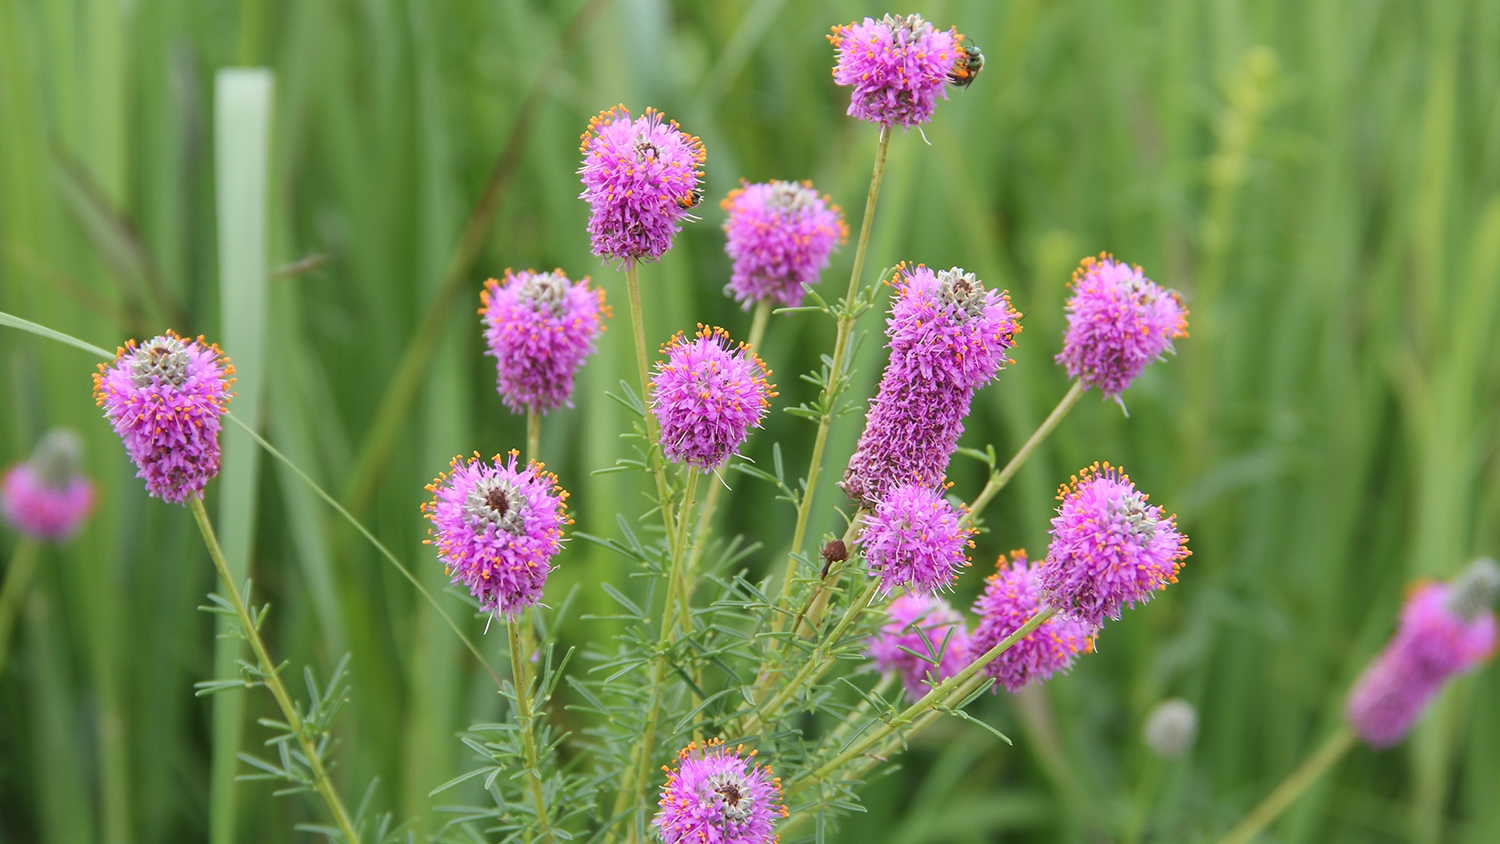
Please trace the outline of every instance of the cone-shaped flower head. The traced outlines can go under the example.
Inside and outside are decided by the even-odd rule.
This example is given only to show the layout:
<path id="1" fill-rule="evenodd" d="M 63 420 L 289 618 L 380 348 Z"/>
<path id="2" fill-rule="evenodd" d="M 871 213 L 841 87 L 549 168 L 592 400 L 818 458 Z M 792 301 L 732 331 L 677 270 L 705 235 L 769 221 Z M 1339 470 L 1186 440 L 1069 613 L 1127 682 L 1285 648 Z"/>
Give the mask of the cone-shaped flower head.
<path id="1" fill-rule="evenodd" d="M 976 530 L 961 523 L 965 511 L 947 501 L 941 494 L 921 485 L 907 484 L 894 489 L 868 517 L 861 542 L 871 573 L 880 577 L 882 591 L 888 593 L 897 586 L 904 586 L 911 592 L 922 594 L 950 588 L 961 570 L 970 565 L 965 549 L 973 547 L 972 537 Z"/>
<path id="2" fill-rule="evenodd" d="M 1172 349 L 1172 339 L 1187 336 L 1187 313 L 1175 292 L 1165 289 L 1145 277 L 1140 268 L 1115 261 L 1105 253 L 1097 259 L 1086 257 L 1075 271 L 1071 285 L 1073 293 L 1067 304 L 1068 322 L 1063 348 L 1055 360 L 1064 365 L 1070 377 L 1081 378 L 1086 387 L 1098 387 L 1107 398 L 1117 398 L 1147 365 Z"/>
<path id="3" fill-rule="evenodd" d="M 581 143 L 582 165 L 578 171 L 585 189 L 580 195 L 591 207 L 589 227 L 593 254 L 623 264 L 658 260 L 670 247 L 681 223 L 701 201 L 700 181 L 706 154 L 700 140 L 681 131 L 675 121 L 664 121 L 660 113 L 648 108 L 643 116 L 634 119 L 622 104 L 591 119 Z"/>
<path id="4" fill-rule="evenodd" d="M 94 484 L 81 472 L 82 442 L 74 431 L 59 428 L 48 431 L 38 443 L 28 461 L 14 465 L 6 471 L 0 485 L 0 515 L 17 531 L 36 539 L 57 542 L 71 537 L 90 513 L 95 501 Z"/>
<path id="5" fill-rule="evenodd" d="M 1491 658 L 1496 652 L 1497 630 L 1495 614 L 1490 607 L 1500 586 L 1500 570 L 1492 560 L 1479 560 L 1452 583 L 1426 583 L 1415 588 L 1404 605 L 1397 634 L 1352 688 L 1346 708 L 1347 717 L 1361 738 L 1374 747 L 1387 747 L 1400 741 L 1447 680 Z"/>
<path id="6" fill-rule="evenodd" d="M 772 398 L 777 395 L 767 378 L 770 373 L 758 357 L 746 346 L 734 343 L 723 329 L 701 326 L 691 339 L 680 332 L 662 349 L 667 360 L 658 363 L 652 382 L 651 408 L 661 428 L 660 443 L 668 460 L 694 466 L 706 473 L 719 468 L 747 439 L 751 428 L 759 428 Z"/>
<path id="7" fill-rule="evenodd" d="M 230 399 L 233 367 L 216 345 L 207 344 L 201 337 L 191 341 L 169 332 L 138 345 L 133 340 L 118 350 L 114 364 L 101 364 L 94 377 L 95 398 L 123 442 L 150 495 L 178 504 L 200 495 L 203 488 L 220 470 L 220 418 Z"/>
<path id="8" fill-rule="evenodd" d="M 1183 755 L 1192 745 L 1196 737 L 1198 728 L 1198 716 L 1195 708 L 1188 702 L 1180 698 L 1173 698 L 1162 701 L 1151 710 L 1143 726 L 1142 735 L 1144 743 L 1155 755 L 1165 758 L 1172 758 Z"/>
<path id="9" fill-rule="evenodd" d="M 957 267 L 936 273 L 924 266 L 901 265 L 893 282 L 896 292 L 887 325 L 890 357 L 868 412 L 866 425 L 840 485 L 851 498 L 866 508 L 875 506 L 892 487 L 910 482 L 937 490 L 957 445 L 975 391 L 991 379 L 1007 361 L 1006 354 L 1020 329 L 1019 318 L 1004 291 L 986 290 L 977 278 Z"/>
<path id="10" fill-rule="evenodd" d="M 935 684 L 953 677 L 971 661 L 968 632 L 961 616 L 945 601 L 935 596 L 903 594 L 892 601 L 886 609 L 887 621 L 876 635 L 868 640 L 868 652 L 878 670 L 898 673 L 912 701 L 919 700 Z"/>
<path id="11" fill-rule="evenodd" d="M 754 302 L 768 301 L 787 307 L 797 306 L 803 299 L 805 288 L 817 283 L 820 271 L 827 266 L 832 250 L 847 239 L 848 231 L 840 208 L 814 190 L 810 182 L 747 183 L 729 193 L 720 205 L 729 213 L 724 225 L 727 253 L 733 261 L 733 275 L 725 290 L 748 310 Z"/>
<path id="12" fill-rule="evenodd" d="M 704 744 L 692 743 L 678 753 L 677 767 L 665 768 L 667 779 L 661 790 L 658 813 L 652 823 L 658 828 L 664 844 L 771 844 L 777 840 L 774 830 L 775 819 L 787 816 L 781 800 L 781 785 L 769 767 L 753 764 L 754 750 L 745 755 L 743 746 L 731 749 L 715 738 Z"/>
<path id="13" fill-rule="evenodd" d="M 450 469 L 427 487 L 435 496 L 421 507 L 432 524 L 428 544 L 434 545 L 452 583 L 465 585 L 477 600 L 482 611 L 512 617 L 538 600 L 552 567 L 551 560 L 562 548 L 564 526 L 571 523 L 566 514 L 567 492 L 560 488 L 556 477 L 534 461 L 518 469 L 518 452 L 512 451 L 503 459 L 498 455 L 486 463 L 476 452 L 471 460 L 455 456 Z"/>
<path id="14" fill-rule="evenodd" d="M 916 14 L 906 16 L 886 15 L 878 21 L 867 17 L 863 21 L 834 27 L 828 38 L 838 52 L 833 74 L 836 84 L 853 87 L 847 115 L 882 125 L 908 128 L 929 122 L 938 100 L 946 98 L 945 82 L 967 87 L 984 62 L 976 47 L 966 49 L 956 29 L 940 30 Z"/>
<path id="15" fill-rule="evenodd" d="M 1102 626 L 1105 619 L 1119 619 L 1123 607 L 1150 600 L 1154 593 L 1175 582 L 1183 560 L 1190 554 L 1186 546 L 1187 539 L 1176 529 L 1175 516 L 1164 515 L 1160 507 L 1151 504 L 1123 472 L 1107 463 L 1086 468 L 1059 489 L 1058 498 L 1062 503 L 1051 523 L 1051 542 L 1046 560 L 1038 569 L 1043 601 L 1095 628 Z"/>
<path id="16" fill-rule="evenodd" d="M 1095 629 L 1082 622 L 1062 615 L 1054 615 L 986 665 L 983 671 L 1013 694 L 1029 684 L 1044 682 L 1055 673 L 1068 671 L 1079 654 L 1092 651 Z M 1024 551 L 1013 551 L 1009 564 L 1003 554 L 999 559 L 996 572 L 987 579 L 986 587 L 972 607 L 979 620 L 970 640 L 971 655 L 977 659 L 1022 627 L 1042 608 L 1036 564 L 1029 562 Z"/>
<path id="17" fill-rule="evenodd" d="M 481 292 L 482 314 L 489 354 L 496 359 L 498 391 L 508 408 L 518 413 L 530 409 L 545 413 L 565 404 L 570 406 L 575 374 L 595 350 L 595 338 L 602 332 L 609 309 L 604 300 L 604 290 L 589 287 L 587 277 L 574 283 L 560 270 L 539 273 L 531 270 L 514 273 L 507 269 L 503 283 L 490 278 Z"/>

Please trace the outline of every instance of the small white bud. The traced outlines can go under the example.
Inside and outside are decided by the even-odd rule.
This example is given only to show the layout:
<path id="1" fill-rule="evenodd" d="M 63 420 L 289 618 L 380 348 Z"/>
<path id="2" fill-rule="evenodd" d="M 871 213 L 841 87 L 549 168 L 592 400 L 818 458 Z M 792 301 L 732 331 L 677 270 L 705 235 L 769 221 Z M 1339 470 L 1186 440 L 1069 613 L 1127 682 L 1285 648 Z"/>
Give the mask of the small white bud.
<path id="1" fill-rule="evenodd" d="M 1166 758 L 1177 757 L 1186 752 L 1194 742 L 1198 727 L 1198 718 L 1195 708 L 1185 700 L 1177 697 L 1160 702 L 1148 715 L 1143 728 L 1143 739 L 1148 748 L 1157 755 Z"/>

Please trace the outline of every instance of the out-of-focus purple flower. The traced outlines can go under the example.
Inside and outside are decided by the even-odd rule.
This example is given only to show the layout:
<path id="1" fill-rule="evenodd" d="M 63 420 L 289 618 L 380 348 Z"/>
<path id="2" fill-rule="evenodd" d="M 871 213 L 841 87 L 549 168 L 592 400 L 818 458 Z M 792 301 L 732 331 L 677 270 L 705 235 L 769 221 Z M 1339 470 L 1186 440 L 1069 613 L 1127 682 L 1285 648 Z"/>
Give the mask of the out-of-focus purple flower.
<path id="1" fill-rule="evenodd" d="M 965 549 L 972 547 L 975 529 L 962 524 L 963 511 L 950 503 L 939 493 L 921 485 L 909 484 L 894 488 L 868 517 L 861 542 L 871 573 L 880 577 L 882 591 L 888 593 L 897 586 L 905 586 L 910 591 L 921 594 L 950 588 L 960 571 L 970 564 Z"/>
<path id="2" fill-rule="evenodd" d="M 878 21 L 867 17 L 863 21 L 834 27 L 828 37 L 838 53 L 833 75 L 837 85 L 853 87 L 847 115 L 886 126 L 911 127 L 929 122 L 939 99 L 946 99 L 945 82 L 966 87 L 982 64 L 982 58 L 974 59 L 961 43 L 963 38 L 955 29 L 939 30 L 916 14 L 905 16 L 886 15 Z"/>
<path id="3" fill-rule="evenodd" d="M 564 525 L 572 524 L 566 513 L 567 492 L 561 489 L 555 476 L 533 461 L 518 469 L 518 453 L 512 450 L 503 461 L 499 454 L 487 463 L 476 452 L 471 460 L 455 456 L 448 471 L 426 487 L 435 498 L 421 507 L 433 526 L 427 543 L 435 546 L 453 584 L 464 584 L 478 601 L 481 611 L 512 617 L 539 600 L 555 555 L 562 549 Z"/>
<path id="4" fill-rule="evenodd" d="M 95 398 L 123 442 L 150 495 L 178 504 L 201 495 L 202 488 L 220 471 L 219 419 L 231 398 L 233 367 L 216 345 L 207 344 L 202 337 L 189 341 L 169 331 L 138 346 L 133 340 L 118 350 L 114 364 L 101 364 L 94 378 Z"/>
<path id="5" fill-rule="evenodd" d="M 579 172 L 585 189 L 579 197 L 587 201 L 592 211 L 589 226 L 593 254 L 623 264 L 657 260 L 669 247 L 682 222 L 701 201 L 700 183 L 706 154 L 700 140 L 681 131 L 675 121 L 663 121 L 662 115 L 649 107 L 641 117 L 635 119 L 621 104 L 591 119 L 579 150 L 584 156 Z"/>
<path id="6" fill-rule="evenodd" d="M 878 670 L 898 673 L 912 701 L 917 701 L 935 684 L 953 677 L 971 661 L 969 634 L 961 616 L 945 601 L 935 596 L 903 594 L 892 601 L 886 610 L 888 620 L 877 635 L 868 640 L 868 652 Z"/>
<path id="7" fill-rule="evenodd" d="M 658 829 L 664 844 L 771 844 L 777 840 L 774 827 L 777 818 L 786 817 L 787 811 L 782 803 L 780 782 L 769 767 L 753 764 L 754 750 L 745 755 L 743 745 L 731 750 L 719 740 L 713 739 L 704 744 L 692 743 L 679 752 L 676 766 L 667 770 L 667 779 L 661 790 L 659 804 L 660 809 L 653 822 Z"/>
<path id="8" fill-rule="evenodd" d="M 73 431 L 59 428 L 49 431 L 38 443 L 28 461 L 9 467 L 0 483 L 0 513 L 8 524 L 21 533 L 36 539 L 57 542 L 71 538 L 91 512 L 95 498 L 94 485 L 81 471 L 82 443 Z"/>
<path id="9" fill-rule="evenodd" d="M 1107 398 L 1117 398 L 1149 363 L 1171 350 L 1173 338 L 1187 337 L 1187 312 L 1175 292 L 1165 289 L 1146 278 L 1140 268 L 1115 261 L 1108 253 L 1097 258 L 1085 258 L 1072 277 L 1073 293 L 1067 304 L 1068 325 L 1062 350 L 1055 360 L 1064 365 L 1070 377 L 1080 378 L 1087 387 L 1098 387 Z"/>
<path id="10" fill-rule="evenodd" d="M 1500 571 L 1491 560 L 1479 560 L 1453 583 L 1427 583 L 1418 586 L 1404 604 L 1397 634 L 1355 684 L 1347 702 L 1346 715 L 1360 737 L 1373 747 L 1385 747 L 1399 743 L 1447 680 L 1493 657 L 1497 647 L 1497 623 L 1490 606 L 1500 585 Z"/>
<path id="11" fill-rule="evenodd" d="M 486 330 L 487 353 L 496 359 L 498 391 L 508 408 L 521 413 L 529 409 L 544 413 L 570 402 L 575 374 L 595 349 L 595 339 L 604 329 L 604 318 L 610 315 L 603 289 L 589 287 L 587 277 L 573 284 L 561 270 L 540 273 L 529 269 L 516 274 L 507 269 L 503 283 L 490 278 L 481 292 L 481 313 Z"/>
<path id="12" fill-rule="evenodd" d="M 1148 601 L 1154 593 L 1175 582 L 1183 561 L 1189 554 L 1186 538 L 1176 529 L 1175 516 L 1166 515 L 1117 468 L 1107 463 L 1086 468 L 1059 489 L 1058 498 L 1062 503 L 1051 523 L 1051 541 L 1047 557 L 1037 572 L 1044 602 L 1092 627 L 1101 627 L 1105 619 L 1119 619 L 1124 606 Z"/>
<path id="13" fill-rule="evenodd" d="M 813 189 L 811 182 L 746 183 L 729 193 L 720 205 L 729 213 L 723 227 L 727 237 L 726 252 L 733 261 L 733 275 L 725 290 L 748 309 L 754 303 L 768 300 L 789 308 L 800 304 L 806 288 L 817 282 L 820 271 L 828 265 L 830 252 L 847 239 L 848 230 L 839 207 Z"/>
<path id="14" fill-rule="evenodd" d="M 1054 615 L 1001 654 L 984 668 L 984 672 L 1013 694 L 1029 684 L 1044 682 L 1055 673 L 1068 671 L 1077 655 L 1092 651 L 1095 629 L 1080 621 L 1061 615 Z M 970 640 L 970 652 L 976 660 L 1019 629 L 1044 607 L 1039 594 L 1037 565 L 1028 561 L 1024 551 L 1013 551 L 1009 565 L 1003 555 L 999 559 L 996 572 L 987 579 L 985 590 L 976 600 L 973 609 L 979 620 Z"/>
<path id="15" fill-rule="evenodd" d="M 652 382 L 651 408 L 661 428 L 660 443 L 668 460 L 695 466 L 707 474 L 722 465 L 748 437 L 750 429 L 759 427 L 772 398 L 777 395 L 767 378 L 770 372 L 749 347 L 734 343 L 723 329 L 701 326 L 691 340 L 680 332 L 662 349 L 667 360 L 658 363 Z"/>
<path id="16" fill-rule="evenodd" d="M 1004 291 L 986 290 L 974 275 L 956 267 L 936 273 L 924 266 L 901 265 L 893 283 L 896 289 L 887 328 L 890 356 L 857 447 L 840 485 L 850 498 L 867 508 L 874 507 L 893 486 L 910 483 L 937 490 L 957 445 L 975 391 L 991 379 L 1008 360 L 1005 355 L 1020 330 L 1019 317 Z"/>

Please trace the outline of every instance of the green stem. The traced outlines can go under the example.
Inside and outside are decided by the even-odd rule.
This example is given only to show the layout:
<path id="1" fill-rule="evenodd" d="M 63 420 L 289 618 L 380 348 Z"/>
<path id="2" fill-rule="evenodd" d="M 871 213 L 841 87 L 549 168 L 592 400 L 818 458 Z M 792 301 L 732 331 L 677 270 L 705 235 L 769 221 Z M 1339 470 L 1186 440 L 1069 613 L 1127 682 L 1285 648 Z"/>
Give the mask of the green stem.
<path id="1" fill-rule="evenodd" d="M 1357 735 L 1346 722 L 1324 741 L 1322 745 L 1219 841 L 1219 844 L 1247 844 L 1281 814 L 1354 744 Z"/>
<path id="2" fill-rule="evenodd" d="M 3 585 L 0 589 L 0 676 L 2 676 L 18 610 L 30 587 L 40 555 L 40 544 L 33 539 L 23 535 L 17 541 L 10 564 L 6 571 Z"/>
<path id="3" fill-rule="evenodd" d="M 802 552 L 812 505 L 821 471 L 825 447 L 834 412 L 834 398 L 842 388 L 850 335 L 856 318 L 852 305 L 859 291 L 861 276 L 886 161 L 890 132 L 889 127 L 882 127 L 848 288 L 844 304 L 846 309 L 838 318 L 836 340 L 822 399 L 824 411 L 818 423 L 804 489 L 798 505 L 791 545 L 778 602 L 788 601 L 797 568 L 797 555 Z M 780 632 L 783 614 L 776 614 L 772 621 L 773 632 Z"/>
<path id="4" fill-rule="evenodd" d="M 645 449 L 648 455 L 656 448 L 660 440 L 660 432 L 655 416 L 650 409 L 650 380 L 648 354 L 645 338 L 637 268 L 633 262 L 626 265 L 627 288 L 640 387 L 640 399 L 643 404 L 648 442 Z M 668 493 L 666 470 L 658 458 L 648 458 L 652 467 L 665 526 L 669 536 L 674 528 L 672 505 Z"/>
<path id="5" fill-rule="evenodd" d="M 763 300 L 757 304 L 753 314 L 751 327 L 746 345 L 758 352 L 762 343 L 772 309 L 772 304 L 770 300 Z"/>
<path id="6" fill-rule="evenodd" d="M 988 482 L 960 520 L 960 525 L 967 525 L 995 496 L 1012 478 L 1033 452 L 1057 426 L 1084 393 L 1085 386 L 1082 380 L 1077 380 L 1049 415 L 1008 463 L 997 473 L 992 474 Z"/>
<path id="7" fill-rule="evenodd" d="M 531 709 L 529 681 L 524 666 L 528 653 L 522 647 L 520 625 L 516 618 L 507 621 L 511 662 L 513 669 L 517 720 L 522 732 L 525 759 L 528 769 L 525 773 L 534 804 L 539 828 L 544 840 L 551 842 L 555 839 L 546 810 L 535 732 L 535 725 Z"/>
<path id="8" fill-rule="evenodd" d="M 792 628 L 797 634 L 807 638 L 814 636 L 818 627 L 821 624 L 834 588 L 839 581 L 843 570 L 848 567 L 849 559 L 831 570 L 818 582 L 794 620 Z M 865 510 L 861 509 L 854 514 L 842 540 L 852 559 L 854 544 L 863 527 L 864 520 L 867 514 Z"/>
<path id="9" fill-rule="evenodd" d="M 541 417 L 534 407 L 527 410 L 527 450 L 526 457 L 529 462 L 540 462 Z"/>
<path id="10" fill-rule="evenodd" d="M 264 684 L 271 692 L 281 710 L 286 723 L 299 743 L 318 792 L 325 800 L 347 844 L 359 844 L 360 838 L 346 809 L 320 758 L 318 746 L 306 732 L 304 724 L 296 706 L 281 680 L 276 663 L 272 660 L 228 566 L 201 498 L 191 498 L 189 505 L 244 634 L 259 664 Z"/>
<path id="11" fill-rule="evenodd" d="M 953 677 L 936 686 L 921 699 L 893 718 L 861 738 L 829 762 L 790 784 L 785 788 L 785 796 L 790 797 L 817 781 L 823 781 L 845 764 L 859 757 L 871 748 L 936 706 L 958 698 L 954 693 L 964 687 L 986 666 L 1054 615 L 1057 609 L 1048 607 L 1037 612 L 1027 622 Z"/>

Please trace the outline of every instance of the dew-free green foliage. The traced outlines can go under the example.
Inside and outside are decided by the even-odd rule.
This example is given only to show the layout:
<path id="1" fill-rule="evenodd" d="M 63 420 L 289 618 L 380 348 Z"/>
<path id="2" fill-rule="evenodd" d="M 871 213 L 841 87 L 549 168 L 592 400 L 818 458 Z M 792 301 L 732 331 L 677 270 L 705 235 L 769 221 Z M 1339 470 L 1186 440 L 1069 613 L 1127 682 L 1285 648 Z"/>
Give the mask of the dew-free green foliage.
<path id="1" fill-rule="evenodd" d="M 1040 557 L 1056 484 L 1094 459 L 1123 464 L 1188 533 L 1194 553 L 1179 584 L 1106 630 L 1097 653 L 1037 691 L 983 700 L 969 710 L 1016 740 L 1011 748 L 977 725 L 945 718 L 917 739 L 898 772 L 873 781 L 830 837 L 850 841 L 1090 841 L 1127 835 L 1145 794 L 1152 796 L 1143 840 L 1211 841 L 1286 774 L 1337 724 L 1344 690 L 1391 630 L 1403 586 L 1500 547 L 1500 3 L 956 1 L 911 4 L 934 22 L 955 24 L 986 51 L 984 73 L 940 108 L 928 129 L 893 138 L 865 276 L 901 260 L 970 268 L 1027 314 L 1011 367 L 977 397 L 964 445 L 1013 453 L 1068 388 L 1057 365 L 1067 276 L 1081 256 L 1107 250 L 1185 296 L 1192 334 L 1124 394 L 1130 417 L 1090 392 L 995 501 L 955 604 L 968 604 L 997 553 L 1024 546 Z M 903 8 L 848 2 L 614 0 L 562 55 L 553 49 L 582 3 L 109 0 L 67 3 L 0 0 L 0 309 L 110 348 L 166 329 L 223 339 L 214 187 L 212 74 L 223 65 L 269 65 L 276 75 L 261 431 L 357 513 L 503 666 L 506 633 L 469 617 L 424 544 L 423 487 L 458 453 L 525 448 L 525 422 L 500 404 L 474 312 L 483 279 L 513 265 L 594 275 L 617 314 L 580 379 L 574 407 L 546 417 L 541 456 L 571 492 L 577 531 L 616 539 L 646 508 L 647 477 L 589 473 L 628 453 L 628 410 L 603 395 L 635 377 L 622 275 L 590 257 L 576 176 L 578 133 L 602 107 L 656 105 L 706 143 L 706 203 L 663 263 L 642 268 L 648 343 L 703 321 L 745 336 L 751 319 L 719 292 L 729 277 L 716 201 L 743 178 L 810 178 L 859 220 L 876 132 L 843 116 L 847 96 L 831 83 L 828 26 Z M 0 683 L 0 842 L 202 842 L 209 832 L 213 698 L 194 698 L 193 683 L 214 677 L 213 618 L 197 611 L 215 578 L 189 512 L 148 499 L 88 394 L 92 356 L 9 328 L 0 334 L 0 458 L 19 461 L 46 427 L 65 423 L 84 434 L 101 507 L 75 542 L 45 554 Z M 270 643 L 299 694 L 303 664 L 325 683 L 347 650 L 350 699 L 336 726 L 335 777 L 352 805 L 378 777 L 371 804 L 426 833 L 451 819 L 435 807 L 480 799 L 475 780 L 428 797 L 510 738 L 468 728 L 506 718 L 507 703 L 434 608 L 279 462 L 262 461 L 250 564 Z M 1500 671 L 1492 666 L 1450 688 L 1408 742 L 1382 754 L 1358 748 L 1272 829 L 1282 842 L 1491 842 L 1500 837 Z M 602 546 L 574 539 L 546 591 L 554 608 L 579 586 L 559 629 L 563 647 L 604 648 L 621 629 L 601 581 L 641 598 L 640 567 Z M 763 482 L 733 473 L 720 512 L 725 536 L 743 535 L 751 576 L 779 573 L 794 514 Z M 816 397 L 799 377 L 831 350 L 831 321 L 803 312 L 773 318 L 762 352 L 789 407 Z M 307 841 L 296 822 L 327 823 L 316 800 L 242 782 L 230 827 L 241 842 Z M 1139 725 L 1155 702 L 1176 694 L 1200 708 L 1202 733 L 1185 760 L 1162 764 L 1143 749 Z M 461 236 L 538 77 L 548 78 L 473 261 L 462 260 Z M 805 468 L 812 426 L 776 410 L 745 452 L 769 472 L 778 442 L 791 480 Z M 835 479 L 862 421 L 856 413 L 836 421 L 809 537 L 841 528 Z M 413 400 L 381 446 L 379 410 L 403 360 L 421 363 Z M 878 313 L 863 318 L 854 394 L 868 397 L 881 367 Z M 588 727 L 581 691 L 560 682 L 548 710 L 554 732 Z M 274 759 L 257 718 L 276 716 L 267 695 L 247 692 L 243 750 Z M 962 498 L 979 492 L 986 467 L 960 455 L 950 473 Z M 456 273 L 462 292 L 423 336 L 427 310 Z M 852 246 L 824 273 L 826 298 L 841 296 Z"/>

